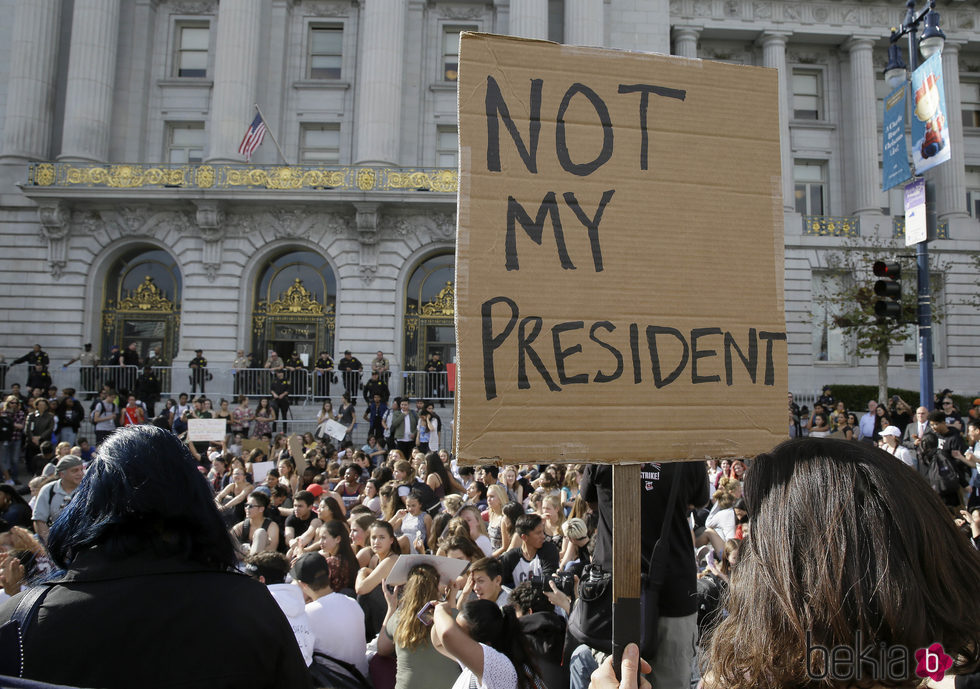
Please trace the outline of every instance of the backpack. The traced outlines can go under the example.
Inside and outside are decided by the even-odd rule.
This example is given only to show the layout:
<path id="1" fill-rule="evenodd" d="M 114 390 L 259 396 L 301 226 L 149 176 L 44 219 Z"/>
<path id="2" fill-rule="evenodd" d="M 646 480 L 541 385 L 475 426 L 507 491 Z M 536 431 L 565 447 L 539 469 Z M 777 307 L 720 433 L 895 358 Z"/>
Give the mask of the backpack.
<path id="1" fill-rule="evenodd" d="M 932 488 L 941 494 L 956 493 L 960 490 L 960 478 L 959 473 L 950 458 L 941 451 L 935 453 L 925 466 L 925 477 Z"/>

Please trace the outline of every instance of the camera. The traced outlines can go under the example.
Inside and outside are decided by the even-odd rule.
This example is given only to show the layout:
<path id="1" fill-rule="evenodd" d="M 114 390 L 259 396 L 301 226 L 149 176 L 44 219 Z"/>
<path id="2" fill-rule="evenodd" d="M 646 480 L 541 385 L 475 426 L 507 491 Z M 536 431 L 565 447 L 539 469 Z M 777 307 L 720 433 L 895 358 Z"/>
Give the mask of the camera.
<path id="1" fill-rule="evenodd" d="M 574 598 L 574 588 L 575 582 L 573 573 L 568 571 L 561 571 L 552 575 L 551 580 L 555 583 L 555 587 L 564 594 L 570 598 Z"/>
<path id="2" fill-rule="evenodd" d="M 571 598 L 574 598 L 574 573 L 562 571 L 553 574 L 547 581 L 554 582 L 557 589 Z M 528 579 L 532 587 L 538 591 L 547 592 L 551 591 L 550 585 L 546 586 L 545 578 L 541 575 L 531 575 Z"/>

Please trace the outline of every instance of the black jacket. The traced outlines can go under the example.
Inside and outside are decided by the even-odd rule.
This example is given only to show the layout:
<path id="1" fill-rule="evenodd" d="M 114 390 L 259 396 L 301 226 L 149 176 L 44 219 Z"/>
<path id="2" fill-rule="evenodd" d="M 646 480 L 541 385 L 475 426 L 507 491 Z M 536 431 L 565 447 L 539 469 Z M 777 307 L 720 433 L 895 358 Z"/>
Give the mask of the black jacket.
<path id="1" fill-rule="evenodd" d="M 644 464 L 641 468 L 641 480 L 636 489 L 641 494 L 641 526 L 642 568 L 646 567 L 647 562 L 660 535 L 674 471 L 682 471 L 681 480 L 668 536 L 670 557 L 660 595 L 660 615 L 666 617 L 683 617 L 697 612 L 696 582 L 697 566 L 694 558 L 691 532 L 687 522 L 689 504 L 696 509 L 705 505 L 709 500 L 706 467 L 704 461 Z M 580 484 L 581 497 L 589 503 L 598 503 L 599 522 L 596 534 L 593 562 L 600 563 L 605 571 L 612 571 L 612 465 L 588 465 Z"/>
<path id="2" fill-rule="evenodd" d="M 539 672 L 539 676 L 547 689 L 560 689 L 568 684 L 565 680 L 562 669 L 562 653 L 566 630 L 566 621 L 554 612 L 540 612 L 524 615 L 518 619 L 518 623 L 526 644 Z"/>
<path id="3" fill-rule="evenodd" d="M 56 579 L 57 585 L 48 593 L 24 641 L 24 677 L 59 684 L 90 687 L 229 688 L 312 687 L 312 681 L 287 619 L 264 585 L 241 574 L 215 571 L 185 560 L 159 559 L 145 553 L 120 561 L 109 561 L 95 549 L 78 554 L 71 570 Z M 0 623 L 8 620 L 20 599 L 17 595 L 0 606 Z"/>

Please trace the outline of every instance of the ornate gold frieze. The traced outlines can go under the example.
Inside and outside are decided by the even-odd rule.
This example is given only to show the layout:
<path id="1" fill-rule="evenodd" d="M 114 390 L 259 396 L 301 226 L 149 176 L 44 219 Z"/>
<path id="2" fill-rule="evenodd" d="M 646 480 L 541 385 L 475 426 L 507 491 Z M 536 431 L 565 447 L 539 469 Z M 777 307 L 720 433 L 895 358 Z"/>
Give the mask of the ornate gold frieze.
<path id="1" fill-rule="evenodd" d="M 803 234 L 807 236 L 813 236 L 856 237 L 860 236 L 860 219 L 855 217 L 808 216 L 803 216 Z"/>
<path id="2" fill-rule="evenodd" d="M 420 314 L 423 318 L 428 317 L 454 317 L 454 284 L 448 280 L 444 286 L 433 300 L 421 306 Z"/>
<path id="3" fill-rule="evenodd" d="M 82 165 L 58 162 L 54 163 L 31 163 L 28 170 L 28 182 L 30 186 L 64 188 L 70 187 L 128 189 L 171 188 L 197 189 L 338 190 L 368 192 L 372 191 L 419 190 L 455 194 L 458 182 L 456 170 L 447 168 L 411 169 L 360 167 L 272 166 L 238 165 L 174 165 L 104 164 Z"/>
<path id="4" fill-rule="evenodd" d="M 126 297 L 120 300 L 115 312 L 169 313 L 174 312 L 174 305 L 154 283 L 150 276 L 145 276 L 144 281 Z"/>
<path id="5" fill-rule="evenodd" d="M 293 284 L 281 295 L 279 299 L 269 304 L 266 312 L 270 315 L 304 315 L 323 316 L 324 308 L 307 289 L 303 287 L 301 279 L 296 278 Z"/>

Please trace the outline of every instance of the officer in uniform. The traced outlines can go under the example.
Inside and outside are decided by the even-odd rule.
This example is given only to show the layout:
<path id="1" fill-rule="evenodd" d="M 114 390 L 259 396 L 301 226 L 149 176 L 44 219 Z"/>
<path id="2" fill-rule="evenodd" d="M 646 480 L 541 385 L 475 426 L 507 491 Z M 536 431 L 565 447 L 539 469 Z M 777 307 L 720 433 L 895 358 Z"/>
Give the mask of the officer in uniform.
<path id="1" fill-rule="evenodd" d="M 305 396 L 306 394 L 305 376 L 302 374 L 306 370 L 302 360 L 297 352 L 293 351 L 291 355 L 285 360 L 284 367 L 288 374 L 288 378 L 294 394 Z"/>
<path id="2" fill-rule="evenodd" d="M 437 352 L 433 351 L 430 355 L 424 369 L 427 374 L 426 397 L 430 399 L 440 398 L 439 406 L 444 408 L 445 404 L 442 398 L 442 383 L 444 378 L 445 366 L 439 357 Z"/>
<path id="3" fill-rule="evenodd" d="M 138 400 L 142 402 L 146 408 L 148 419 L 152 419 L 155 415 L 155 404 L 161 399 L 161 383 L 150 364 L 146 364 L 142 373 L 137 380 L 134 387 L 134 394 Z"/>
<path id="4" fill-rule="evenodd" d="M 205 383 L 208 375 L 207 368 L 207 360 L 203 355 L 203 349 L 195 349 L 196 356 L 188 363 L 191 370 L 190 380 L 192 389 L 191 393 L 195 394 L 199 385 L 202 396 L 205 392 Z"/>
<path id="5" fill-rule="evenodd" d="M 284 378 L 284 370 L 280 368 L 275 370 L 275 377 L 270 388 L 271 396 L 270 407 L 275 411 L 277 419 L 285 419 L 288 413 L 290 405 L 290 386 L 289 381 Z M 271 428 L 274 434 L 276 431 L 276 423 L 274 421 Z"/>
<path id="6" fill-rule="evenodd" d="M 320 353 L 318 358 L 314 364 L 315 374 L 315 396 L 321 398 L 330 396 L 330 388 L 331 378 L 333 377 L 334 363 L 331 357 L 325 351 Z"/>
<path id="7" fill-rule="evenodd" d="M 350 350 L 346 350 L 342 359 L 338 362 L 337 369 L 343 373 L 345 390 L 352 400 L 356 397 L 360 382 L 360 375 L 363 369 L 361 362 L 355 357 L 353 357 Z"/>
<path id="8" fill-rule="evenodd" d="M 27 386 L 31 387 L 30 379 L 35 374 L 36 366 L 40 364 L 42 371 L 47 374 L 50 362 L 48 354 L 43 351 L 40 344 L 35 344 L 30 352 L 25 355 L 20 357 L 12 362 L 12 365 L 26 362 L 28 365 L 27 371 L 28 379 Z M 42 389 L 47 389 L 47 384 Z"/>
<path id="9" fill-rule="evenodd" d="M 388 387 L 385 382 L 381 379 L 378 371 L 373 371 L 370 380 L 364 385 L 363 394 L 365 401 L 370 403 L 373 399 L 373 395 L 378 395 L 381 399 L 382 403 L 387 404 L 390 396 L 390 392 Z"/>
<path id="10" fill-rule="evenodd" d="M 94 398 L 97 390 L 96 384 L 97 376 L 97 369 L 99 362 L 97 355 L 93 352 L 91 343 L 86 343 L 78 354 L 64 365 L 65 369 L 76 361 L 80 362 L 80 373 L 81 387 L 86 393 L 86 400 L 90 400 Z"/>

